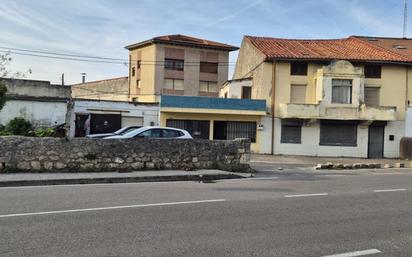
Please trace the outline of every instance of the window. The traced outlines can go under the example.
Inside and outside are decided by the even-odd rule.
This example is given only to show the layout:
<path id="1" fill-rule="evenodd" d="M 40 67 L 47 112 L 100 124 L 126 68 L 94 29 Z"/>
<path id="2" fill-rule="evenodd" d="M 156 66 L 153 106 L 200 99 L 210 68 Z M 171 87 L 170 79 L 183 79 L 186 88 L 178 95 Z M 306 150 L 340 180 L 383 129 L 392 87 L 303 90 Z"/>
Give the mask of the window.
<path id="1" fill-rule="evenodd" d="M 381 78 L 381 66 L 379 65 L 365 65 L 364 70 L 365 79 L 366 78 Z"/>
<path id="2" fill-rule="evenodd" d="M 308 64 L 304 62 L 292 62 L 291 65 L 291 69 L 290 74 L 293 75 L 301 75 L 306 76 L 307 74 L 307 72 Z"/>
<path id="3" fill-rule="evenodd" d="M 163 129 L 163 132 L 162 137 L 167 138 L 176 138 L 182 136 L 183 136 L 183 132 L 177 130 L 169 129 Z"/>
<path id="4" fill-rule="evenodd" d="M 345 122 L 328 122 L 324 121 L 326 122 L 321 122 L 320 129 L 320 145 L 341 146 L 357 146 L 357 123 Z"/>
<path id="5" fill-rule="evenodd" d="M 224 94 L 224 98 L 228 98 L 228 93 L 226 91 Z"/>
<path id="6" fill-rule="evenodd" d="M 300 121 L 288 121 L 282 120 L 281 133 L 281 143 L 286 143 L 301 144 L 301 134 L 302 122 Z"/>
<path id="7" fill-rule="evenodd" d="M 164 89 L 175 90 L 184 90 L 184 81 L 180 79 L 165 79 Z"/>
<path id="8" fill-rule="evenodd" d="M 141 60 L 138 60 L 137 63 L 137 69 L 140 69 L 141 67 Z"/>
<path id="9" fill-rule="evenodd" d="M 135 75 L 135 71 L 136 73 L 135 67 L 132 67 L 132 75 L 134 78 Z"/>
<path id="10" fill-rule="evenodd" d="M 240 98 L 245 99 L 251 99 L 251 90 L 252 88 L 248 86 L 244 86 L 243 88 L 242 86 L 242 97 Z"/>
<path id="11" fill-rule="evenodd" d="M 202 92 L 210 92 L 215 93 L 213 92 L 218 92 L 217 86 L 217 82 L 207 81 L 200 81 L 199 84 L 199 91 Z"/>
<path id="12" fill-rule="evenodd" d="M 351 104 L 352 102 L 352 80 L 340 79 L 332 79 L 332 103 L 345 104 Z"/>
<path id="13" fill-rule="evenodd" d="M 142 132 L 135 136 L 135 137 L 144 138 L 158 138 L 162 137 L 162 129 L 150 129 L 143 132 Z"/>
<path id="14" fill-rule="evenodd" d="M 290 99 L 290 103 L 305 103 L 306 101 L 306 85 L 291 85 Z"/>
<path id="15" fill-rule="evenodd" d="M 380 88 L 378 87 L 366 87 L 364 88 L 365 98 L 365 104 L 369 106 L 379 106 L 380 104 Z"/>
<path id="16" fill-rule="evenodd" d="M 218 63 L 206 62 L 200 62 L 200 72 L 205 73 L 210 73 L 217 74 L 218 72 Z"/>
<path id="17" fill-rule="evenodd" d="M 214 121 L 214 129 L 213 133 L 214 135 L 214 139 L 225 140 L 232 140 L 238 138 L 249 138 L 253 144 L 256 142 L 256 122 L 242 122 L 220 121 Z"/>
<path id="18" fill-rule="evenodd" d="M 183 71 L 184 69 L 184 60 L 174 59 L 165 59 L 165 63 L 164 68 L 170 70 L 178 70 Z"/>
<path id="19" fill-rule="evenodd" d="M 140 80 L 137 80 L 136 83 L 137 88 L 140 89 L 141 87 Z"/>

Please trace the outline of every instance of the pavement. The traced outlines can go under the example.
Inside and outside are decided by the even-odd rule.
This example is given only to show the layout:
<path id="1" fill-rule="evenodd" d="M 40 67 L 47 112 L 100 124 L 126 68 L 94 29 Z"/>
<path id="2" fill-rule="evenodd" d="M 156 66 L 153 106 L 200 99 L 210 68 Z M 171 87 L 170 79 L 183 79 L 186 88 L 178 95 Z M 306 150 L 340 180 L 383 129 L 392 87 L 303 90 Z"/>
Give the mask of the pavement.
<path id="1" fill-rule="evenodd" d="M 140 171 L 123 173 L 115 172 L 105 172 L 97 173 L 93 172 L 85 173 L 4 173 L 0 174 L 0 187 L 9 186 L 25 186 L 48 185 L 81 184 L 117 183 L 153 182 L 170 181 L 203 181 L 221 179 L 231 179 L 249 177 L 251 174 L 229 172 L 218 170 L 202 170 L 192 171 L 170 170 L 164 170 L 160 171 Z"/>
<path id="2" fill-rule="evenodd" d="M 179 182 L 70 185 L 23 187 L 0 187 L 0 257 L 21 256 L 40 257 L 59 256 L 160 256 L 233 256 L 326 257 L 371 256 L 412 257 L 412 169 L 331 171 L 316 171 L 303 168 L 286 170 L 266 167 L 265 176 L 244 179 L 220 180 L 215 183 Z"/>

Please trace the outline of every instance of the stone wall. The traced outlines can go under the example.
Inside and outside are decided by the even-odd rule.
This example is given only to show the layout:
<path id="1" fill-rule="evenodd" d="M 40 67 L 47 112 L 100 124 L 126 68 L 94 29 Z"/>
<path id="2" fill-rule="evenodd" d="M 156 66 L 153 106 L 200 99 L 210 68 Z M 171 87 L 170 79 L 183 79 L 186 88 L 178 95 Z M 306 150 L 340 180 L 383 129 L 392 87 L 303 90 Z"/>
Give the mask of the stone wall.
<path id="1" fill-rule="evenodd" d="M 196 169 L 217 169 L 241 172 L 249 171 L 250 140 L 244 139 L 229 141 L 223 141 L 168 139 L 135 139 L 113 140 L 75 138 L 70 140 L 61 138 L 0 137 L 0 171 L 6 172 L 88 172 L 123 171 L 173 169 L 191 170 Z"/>

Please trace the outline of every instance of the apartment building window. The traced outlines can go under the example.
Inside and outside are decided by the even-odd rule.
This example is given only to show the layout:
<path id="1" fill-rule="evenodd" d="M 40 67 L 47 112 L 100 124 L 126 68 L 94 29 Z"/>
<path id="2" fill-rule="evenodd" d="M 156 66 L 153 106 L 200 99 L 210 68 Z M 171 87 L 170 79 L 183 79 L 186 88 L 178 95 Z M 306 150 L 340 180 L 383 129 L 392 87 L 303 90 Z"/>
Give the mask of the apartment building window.
<path id="1" fill-rule="evenodd" d="M 205 73 L 210 73 L 217 74 L 218 72 L 218 63 L 208 62 L 200 62 L 200 72 Z"/>
<path id="2" fill-rule="evenodd" d="M 174 90 L 184 90 L 184 80 L 178 79 L 165 79 L 164 87 L 165 89 Z"/>
<path id="3" fill-rule="evenodd" d="M 301 134 L 302 122 L 300 121 L 296 121 L 282 120 L 281 131 L 281 143 L 301 144 Z"/>
<path id="4" fill-rule="evenodd" d="M 201 92 L 205 92 L 214 93 L 218 92 L 217 86 L 217 82 L 207 81 L 200 81 L 199 84 L 199 91 Z"/>
<path id="5" fill-rule="evenodd" d="M 365 79 L 366 78 L 381 78 L 381 66 L 379 65 L 365 65 L 364 70 Z"/>
<path id="6" fill-rule="evenodd" d="M 326 121 L 322 121 L 320 125 L 320 145 L 339 146 L 357 146 L 357 123 L 349 122 Z"/>
<path id="7" fill-rule="evenodd" d="M 141 81 L 139 80 L 137 80 L 136 83 L 137 88 L 140 89 L 141 87 Z"/>
<path id="8" fill-rule="evenodd" d="M 223 140 L 232 140 L 238 138 L 249 138 L 253 144 L 256 142 L 256 122 L 244 122 L 224 121 L 214 121 L 214 128 L 213 133 L 214 139 Z"/>
<path id="9" fill-rule="evenodd" d="M 244 99 L 251 99 L 251 93 L 252 87 L 248 86 L 243 86 L 242 89 L 242 93 L 241 98 Z"/>
<path id="10" fill-rule="evenodd" d="M 137 69 L 140 69 L 141 67 L 141 60 L 138 60 L 137 63 Z"/>
<path id="11" fill-rule="evenodd" d="M 136 71 L 135 67 L 132 67 L 132 76 L 134 77 L 136 73 Z"/>
<path id="12" fill-rule="evenodd" d="M 290 66 L 291 66 L 290 74 L 293 75 L 306 76 L 307 74 L 308 63 L 302 62 L 292 62 Z"/>
<path id="13" fill-rule="evenodd" d="M 165 63 L 164 68 L 170 70 L 178 70 L 183 71 L 184 69 L 184 60 L 174 59 L 165 59 Z"/>
<path id="14" fill-rule="evenodd" d="M 365 104 L 368 106 L 379 106 L 380 104 L 380 88 L 378 87 L 366 87 L 364 88 L 365 98 Z"/>
<path id="15" fill-rule="evenodd" d="M 351 104 L 352 102 L 352 80 L 342 79 L 332 79 L 332 103 L 345 104 Z"/>
<path id="16" fill-rule="evenodd" d="M 290 103 L 305 103 L 306 101 L 306 85 L 291 84 L 290 99 Z"/>

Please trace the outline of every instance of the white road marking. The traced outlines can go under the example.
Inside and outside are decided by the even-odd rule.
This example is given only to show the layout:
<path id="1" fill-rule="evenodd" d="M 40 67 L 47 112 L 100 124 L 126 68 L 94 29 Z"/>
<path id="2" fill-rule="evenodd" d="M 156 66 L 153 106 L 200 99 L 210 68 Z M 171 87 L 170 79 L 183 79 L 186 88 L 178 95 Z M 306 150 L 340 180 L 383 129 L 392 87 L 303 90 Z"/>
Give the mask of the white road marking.
<path id="1" fill-rule="evenodd" d="M 304 197 L 319 196 L 326 196 L 329 194 L 327 193 L 317 193 L 313 194 L 303 194 L 289 195 L 285 195 L 283 196 L 287 198 L 300 197 Z"/>
<path id="2" fill-rule="evenodd" d="M 332 255 L 324 256 L 322 257 L 355 257 L 360 256 L 371 255 L 375 254 L 382 253 L 380 250 L 374 249 L 367 249 L 369 250 L 357 251 L 344 253 Z"/>
<path id="3" fill-rule="evenodd" d="M 401 191 L 405 191 L 408 189 L 402 188 L 398 189 L 386 189 L 378 190 L 374 190 L 375 193 L 386 192 L 396 192 Z"/>
<path id="4" fill-rule="evenodd" d="M 14 217 L 29 216 L 39 215 L 56 214 L 66 213 L 81 212 L 95 211 L 108 210 L 118 209 L 137 208 L 145 207 L 168 206 L 178 205 L 191 204 L 204 203 L 223 202 L 227 200 L 225 199 L 214 199 L 210 200 L 204 200 L 190 201 L 178 202 L 158 203 L 150 204 L 130 205 L 122 206 L 100 207 L 95 208 L 75 209 L 68 210 L 50 211 L 40 212 L 24 213 L 10 214 L 0 215 L 0 218 Z"/>
<path id="5" fill-rule="evenodd" d="M 254 177 L 250 178 L 247 178 L 247 180 L 275 180 L 280 178 L 278 177 Z"/>

